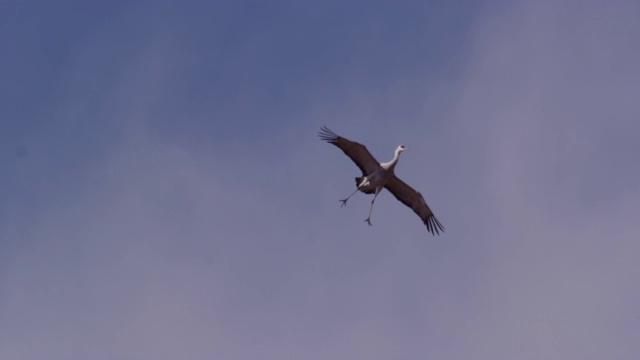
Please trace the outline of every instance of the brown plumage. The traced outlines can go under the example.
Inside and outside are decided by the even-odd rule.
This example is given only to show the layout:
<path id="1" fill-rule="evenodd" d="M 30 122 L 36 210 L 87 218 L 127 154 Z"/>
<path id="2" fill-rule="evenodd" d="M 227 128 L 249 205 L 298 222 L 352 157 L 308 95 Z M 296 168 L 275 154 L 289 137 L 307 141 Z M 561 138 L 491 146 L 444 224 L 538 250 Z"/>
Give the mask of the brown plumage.
<path id="1" fill-rule="evenodd" d="M 327 128 L 323 126 L 318 134 L 320 138 L 340 148 L 358 167 L 362 172 L 362 177 L 356 177 L 356 191 L 345 199 L 341 200 L 342 206 L 346 206 L 346 201 L 358 191 L 368 194 L 374 194 L 369 213 L 369 217 L 365 220 L 370 225 L 371 212 L 375 200 L 382 188 L 386 188 L 401 202 L 412 209 L 421 219 L 429 232 L 435 235 L 444 232 L 444 228 L 435 216 L 420 193 L 412 188 L 397 177 L 394 172 L 400 154 L 406 150 L 405 145 L 400 145 L 396 150 L 393 159 L 387 163 L 380 163 L 372 156 L 364 145 L 349 140 L 339 136 Z"/>

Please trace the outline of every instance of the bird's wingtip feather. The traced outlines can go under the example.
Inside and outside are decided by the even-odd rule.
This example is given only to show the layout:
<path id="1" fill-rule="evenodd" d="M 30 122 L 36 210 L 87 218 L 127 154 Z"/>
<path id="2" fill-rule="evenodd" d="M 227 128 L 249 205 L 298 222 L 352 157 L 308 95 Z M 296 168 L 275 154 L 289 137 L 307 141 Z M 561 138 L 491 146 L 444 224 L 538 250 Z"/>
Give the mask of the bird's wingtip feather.
<path id="1" fill-rule="evenodd" d="M 436 217 L 432 215 L 425 221 L 425 224 L 428 230 L 433 236 L 438 235 L 440 235 L 440 232 L 444 233 L 446 231 L 445 230 L 444 226 L 440 223 Z"/>
<path id="2" fill-rule="evenodd" d="M 337 140 L 339 136 L 325 126 L 321 126 L 323 127 L 320 127 L 320 131 L 318 133 L 319 136 L 322 140 L 330 142 L 331 141 Z"/>

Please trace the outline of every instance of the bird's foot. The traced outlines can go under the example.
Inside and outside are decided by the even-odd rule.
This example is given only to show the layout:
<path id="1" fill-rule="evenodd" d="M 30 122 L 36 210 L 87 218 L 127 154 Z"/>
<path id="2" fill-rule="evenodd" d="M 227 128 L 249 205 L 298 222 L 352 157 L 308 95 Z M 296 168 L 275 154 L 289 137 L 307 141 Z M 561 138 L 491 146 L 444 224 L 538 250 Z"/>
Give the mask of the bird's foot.
<path id="1" fill-rule="evenodd" d="M 342 200 L 338 200 L 341 202 L 341 206 L 339 207 L 343 207 L 346 206 L 347 200 L 349 199 L 344 199 Z"/>
<path id="2" fill-rule="evenodd" d="M 371 218 L 368 218 L 364 221 L 367 222 L 369 226 L 372 226 L 370 219 Z"/>

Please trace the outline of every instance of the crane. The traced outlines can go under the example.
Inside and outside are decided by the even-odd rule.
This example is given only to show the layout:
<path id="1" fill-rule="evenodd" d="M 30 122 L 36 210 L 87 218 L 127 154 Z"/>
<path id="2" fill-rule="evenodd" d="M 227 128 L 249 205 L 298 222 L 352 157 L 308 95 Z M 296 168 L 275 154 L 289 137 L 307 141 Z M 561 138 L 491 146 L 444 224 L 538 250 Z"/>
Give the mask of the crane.
<path id="1" fill-rule="evenodd" d="M 396 149 L 392 160 L 385 163 L 380 163 L 372 156 L 364 145 L 349 140 L 336 134 L 324 125 L 319 132 L 320 139 L 338 147 L 355 163 L 362 172 L 362 176 L 355 178 L 356 190 L 346 198 L 341 200 L 341 207 L 346 206 L 347 201 L 359 191 L 368 194 L 374 194 L 366 221 L 371 227 L 371 214 L 374 202 L 381 190 L 385 188 L 395 196 L 395 198 L 413 210 L 421 219 L 426 226 L 428 231 L 433 235 L 440 234 L 440 231 L 444 232 L 444 228 L 426 203 L 422 195 L 397 177 L 394 173 L 400 154 L 406 150 L 405 145 L 399 145 Z"/>

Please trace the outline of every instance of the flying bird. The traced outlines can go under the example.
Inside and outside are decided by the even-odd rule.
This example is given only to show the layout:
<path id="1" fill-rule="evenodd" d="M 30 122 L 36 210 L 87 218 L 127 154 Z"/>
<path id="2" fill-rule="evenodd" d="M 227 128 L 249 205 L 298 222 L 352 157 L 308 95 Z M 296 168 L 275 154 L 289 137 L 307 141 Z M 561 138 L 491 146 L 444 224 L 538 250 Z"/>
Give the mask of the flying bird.
<path id="1" fill-rule="evenodd" d="M 400 154 L 406 150 L 405 145 L 399 145 L 396 149 L 392 160 L 385 163 L 379 163 L 369 152 L 365 146 L 337 135 L 326 127 L 322 127 L 319 132 L 320 139 L 337 146 L 355 163 L 362 172 L 362 176 L 355 178 L 356 190 L 346 198 L 341 200 L 341 207 L 346 206 L 347 201 L 359 191 L 368 194 L 374 194 L 369 211 L 368 217 L 365 221 L 371 226 L 371 214 L 374 202 L 381 190 L 385 188 L 389 191 L 401 202 L 413 210 L 421 219 L 426 226 L 428 231 L 433 235 L 439 235 L 440 231 L 444 232 L 444 228 L 434 215 L 421 194 L 399 179 L 394 173 Z"/>

